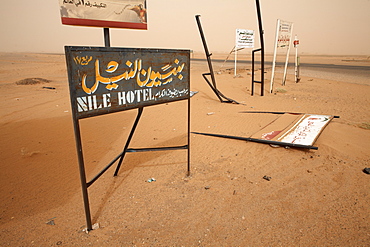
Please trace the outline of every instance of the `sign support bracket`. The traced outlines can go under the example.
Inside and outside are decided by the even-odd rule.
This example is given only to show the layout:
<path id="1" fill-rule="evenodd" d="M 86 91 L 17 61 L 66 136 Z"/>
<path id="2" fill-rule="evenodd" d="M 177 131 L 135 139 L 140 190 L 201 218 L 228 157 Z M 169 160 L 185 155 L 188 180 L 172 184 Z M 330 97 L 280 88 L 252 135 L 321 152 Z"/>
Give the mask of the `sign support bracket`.
<path id="1" fill-rule="evenodd" d="M 188 116 L 187 139 L 187 143 L 186 145 L 166 147 L 144 148 L 128 148 L 138 124 L 142 115 L 144 107 L 138 108 L 138 112 L 134 123 L 131 130 L 123 151 L 117 156 L 104 168 L 93 178 L 88 182 L 86 182 L 86 175 L 83 156 L 82 149 L 82 145 L 79 124 L 79 120 L 74 118 L 74 122 L 76 143 L 78 151 L 78 156 L 82 189 L 84 203 L 87 228 L 87 231 L 93 230 L 92 229 L 91 213 L 90 211 L 88 195 L 88 188 L 99 178 L 118 160 L 119 160 L 118 164 L 115 171 L 114 176 L 117 176 L 122 163 L 126 153 L 135 152 L 159 151 L 172 150 L 188 149 L 187 160 L 187 176 L 190 176 L 190 96 L 188 102 Z"/>
<path id="2" fill-rule="evenodd" d="M 121 156 L 115 171 L 114 176 L 117 176 L 123 160 L 127 150 L 132 138 L 137 126 L 140 119 L 143 111 L 143 107 L 139 107 L 138 110 L 137 116 L 134 123 L 132 128 L 131 130 L 125 146 L 122 154 L 121 155 Z"/>
<path id="3" fill-rule="evenodd" d="M 93 178 L 87 183 L 86 174 L 82 149 L 82 145 L 80 129 L 79 120 L 75 114 L 73 114 L 73 121 L 75 133 L 75 136 L 80 175 L 84 205 L 86 221 L 87 228 L 85 229 L 90 232 L 93 228 L 92 227 L 91 213 L 90 210 L 88 192 L 88 188 L 99 178 L 118 160 L 119 160 L 118 164 L 115 171 L 114 176 L 117 176 L 122 163 L 126 153 L 139 152 L 155 151 L 176 150 L 187 149 L 187 176 L 190 176 L 190 95 L 188 99 L 187 109 L 187 113 L 188 115 L 187 119 L 188 123 L 187 130 L 187 145 L 165 147 L 143 148 L 128 148 L 138 124 L 141 118 L 144 108 L 144 107 L 138 108 L 138 112 L 134 123 L 132 127 L 124 148 L 122 152 L 117 156 L 104 168 Z M 76 108 L 74 104 L 72 104 L 72 108 Z"/>

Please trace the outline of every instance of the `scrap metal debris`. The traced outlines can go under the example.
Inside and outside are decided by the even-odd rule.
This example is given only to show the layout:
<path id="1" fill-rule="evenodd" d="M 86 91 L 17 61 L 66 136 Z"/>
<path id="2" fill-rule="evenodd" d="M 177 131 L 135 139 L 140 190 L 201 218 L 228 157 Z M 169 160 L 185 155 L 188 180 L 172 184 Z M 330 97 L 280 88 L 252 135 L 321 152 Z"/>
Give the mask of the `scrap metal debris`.
<path id="1" fill-rule="evenodd" d="M 90 230 L 95 230 L 100 228 L 99 223 L 96 223 L 92 225 L 92 229 Z M 88 233 L 89 233 L 90 229 L 89 231 L 87 228 L 85 228 L 81 231 Z"/>
<path id="2" fill-rule="evenodd" d="M 151 183 L 151 182 L 155 182 L 157 180 L 154 178 L 148 178 L 150 179 L 146 180 L 146 182 Z"/>
<path id="3" fill-rule="evenodd" d="M 46 224 L 51 225 L 55 225 L 54 219 L 57 217 L 54 217 L 50 219 L 46 222 Z"/>
<path id="4" fill-rule="evenodd" d="M 41 88 L 46 89 L 52 89 L 53 90 L 57 88 L 53 87 L 45 87 L 45 86 Z"/>
<path id="5" fill-rule="evenodd" d="M 364 168 L 363 171 L 364 173 L 369 174 L 370 174 L 370 168 Z"/>

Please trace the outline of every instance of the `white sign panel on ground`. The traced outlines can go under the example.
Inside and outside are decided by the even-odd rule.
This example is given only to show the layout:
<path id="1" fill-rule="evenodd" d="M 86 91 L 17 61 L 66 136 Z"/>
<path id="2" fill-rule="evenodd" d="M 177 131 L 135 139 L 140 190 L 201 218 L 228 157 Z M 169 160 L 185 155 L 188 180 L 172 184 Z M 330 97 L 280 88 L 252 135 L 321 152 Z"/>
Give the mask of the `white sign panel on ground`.
<path id="1" fill-rule="evenodd" d="M 331 120 L 334 118 L 330 115 L 325 115 L 293 113 L 285 113 L 280 116 L 272 122 L 259 131 L 252 135 L 252 138 L 272 141 L 281 142 L 282 146 L 287 143 L 292 144 L 296 144 L 308 146 L 312 146 L 320 134 Z"/>
<path id="2" fill-rule="evenodd" d="M 333 116 L 327 115 L 322 115 L 306 114 L 300 118 L 298 122 L 283 134 L 278 140 L 285 143 L 290 143 L 306 145 L 312 145 L 316 140 L 318 136 L 326 126 L 331 120 Z"/>
<path id="3" fill-rule="evenodd" d="M 284 21 L 278 19 L 277 21 L 277 25 L 275 41 L 274 52 L 272 70 L 270 88 L 270 93 L 272 93 L 273 89 L 274 76 L 275 70 L 277 51 L 280 48 L 286 49 L 286 57 L 284 69 L 284 73 L 282 81 L 282 85 L 285 85 L 287 68 L 288 64 L 290 48 L 292 34 L 293 28 L 293 24 L 292 22 Z"/>

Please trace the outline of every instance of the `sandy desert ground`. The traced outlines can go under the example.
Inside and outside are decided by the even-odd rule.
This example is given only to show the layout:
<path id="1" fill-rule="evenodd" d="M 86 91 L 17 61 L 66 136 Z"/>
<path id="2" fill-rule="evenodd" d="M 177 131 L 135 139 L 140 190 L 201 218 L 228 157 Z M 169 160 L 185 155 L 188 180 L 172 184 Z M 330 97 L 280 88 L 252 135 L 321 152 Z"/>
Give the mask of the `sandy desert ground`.
<path id="1" fill-rule="evenodd" d="M 369 67 L 362 73 L 328 72 L 323 69 L 301 68 L 302 80 L 296 84 L 290 69 L 286 85 L 282 86 L 279 81 L 282 76 L 280 67 L 277 75 L 274 93 L 265 92 L 265 96 L 260 96 L 258 84 L 255 95 L 251 96 L 250 64 L 240 64 L 236 79 L 229 63 L 216 77 L 218 88 L 227 96 L 244 104 L 221 104 L 200 75 L 208 70 L 206 61 L 193 61 L 191 67 L 191 90 L 200 92 L 191 98 L 191 130 L 195 131 L 248 137 L 276 118 L 275 114 L 240 113 L 244 111 L 269 111 L 315 113 L 341 116 L 329 124 L 315 143 L 319 150 L 276 148 L 263 144 L 191 134 L 191 177 L 186 176 L 187 152 L 183 150 L 127 154 L 118 177 L 113 177 L 114 167 L 109 170 L 89 188 L 92 221 L 99 224 L 99 228 L 88 233 L 81 231 L 86 227 L 69 99 L 69 93 L 64 55 L 48 54 L 0 53 L 0 87 L 1 91 L 0 132 L 0 184 L 1 188 L 0 217 L 0 246 L 370 246 L 370 176 L 362 171 L 370 165 L 370 65 L 366 57 L 302 56 L 301 63 L 331 64 Z M 136 115 L 136 109 L 82 120 L 81 125 L 87 177 L 91 178 L 122 150 Z M 130 147 L 153 147 L 185 144 L 187 136 L 186 101 L 146 107 Z M 26 78 L 43 78 L 51 82 L 32 85 L 17 85 L 16 82 Z M 268 67 L 265 76 L 267 86 L 271 73 Z M 147 183 L 149 178 L 156 178 L 155 182 Z M 218 72 L 220 62 L 213 67 Z M 264 180 L 264 176 L 272 177 L 270 181 Z"/>

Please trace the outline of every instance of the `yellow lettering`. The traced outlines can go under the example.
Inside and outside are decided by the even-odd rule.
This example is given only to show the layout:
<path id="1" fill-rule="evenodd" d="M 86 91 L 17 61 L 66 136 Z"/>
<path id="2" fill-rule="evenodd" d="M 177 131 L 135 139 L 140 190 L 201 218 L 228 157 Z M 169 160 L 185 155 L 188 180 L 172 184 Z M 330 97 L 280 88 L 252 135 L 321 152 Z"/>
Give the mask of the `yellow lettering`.
<path id="1" fill-rule="evenodd" d="M 82 88 L 85 93 L 90 94 L 94 93 L 97 90 L 99 82 L 97 80 L 95 83 L 92 88 L 88 88 L 86 85 L 86 79 L 87 75 L 85 73 L 82 77 Z"/>
<path id="2" fill-rule="evenodd" d="M 147 72 L 144 70 L 141 71 L 141 73 L 138 73 L 137 76 L 137 84 L 141 87 L 145 86 L 149 81 L 152 70 L 152 69 L 150 66 Z M 147 75 L 147 76 L 145 80 L 143 81 L 140 80 L 140 74 L 143 74 L 143 72 L 145 72 L 144 75 L 144 77 L 146 73 Z"/>

